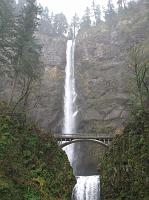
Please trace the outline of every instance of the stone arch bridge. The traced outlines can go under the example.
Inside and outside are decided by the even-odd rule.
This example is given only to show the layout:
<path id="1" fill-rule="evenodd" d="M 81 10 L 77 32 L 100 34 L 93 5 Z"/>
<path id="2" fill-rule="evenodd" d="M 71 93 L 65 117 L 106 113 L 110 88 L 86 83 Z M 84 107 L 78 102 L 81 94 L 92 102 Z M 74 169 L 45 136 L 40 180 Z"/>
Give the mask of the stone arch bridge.
<path id="1" fill-rule="evenodd" d="M 102 145 L 106 147 L 109 147 L 109 145 L 113 138 L 114 137 L 109 135 L 95 134 L 83 134 L 77 133 L 79 134 L 53 134 L 53 135 L 59 143 L 59 145 L 62 149 L 63 148 L 71 144 L 81 142 L 87 142 L 85 141 L 91 142 L 98 143 L 96 144 Z"/>

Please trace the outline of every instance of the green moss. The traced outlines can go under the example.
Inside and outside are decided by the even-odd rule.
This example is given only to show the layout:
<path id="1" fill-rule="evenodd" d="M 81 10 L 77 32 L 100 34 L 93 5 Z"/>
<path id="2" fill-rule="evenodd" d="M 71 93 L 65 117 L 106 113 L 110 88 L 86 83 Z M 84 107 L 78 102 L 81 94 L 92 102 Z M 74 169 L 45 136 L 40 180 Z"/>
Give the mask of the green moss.
<path id="1" fill-rule="evenodd" d="M 149 173 L 148 175 L 149 159 L 148 157 L 149 153 L 149 131 L 148 116 L 142 115 L 138 115 L 134 121 L 130 122 L 128 126 L 124 129 L 124 134 L 116 137 L 113 142 L 109 150 L 104 157 L 101 166 L 101 172 L 102 192 L 103 200 L 119 200 L 123 199 L 132 200 L 136 199 L 141 200 L 147 200 L 149 196 L 149 192 L 148 188 L 149 182 Z"/>
<path id="2" fill-rule="evenodd" d="M 6 116 L 2 115 L 4 116 L 0 116 L 0 194 L 1 200 L 43 200 L 67 200 L 71 198 L 71 194 L 75 181 L 71 167 L 65 154 L 61 149 L 59 149 L 55 140 L 55 139 L 48 135 L 35 128 L 26 126 L 25 128 L 23 124 L 21 124 L 21 120 L 13 119 L 15 117 Z"/>

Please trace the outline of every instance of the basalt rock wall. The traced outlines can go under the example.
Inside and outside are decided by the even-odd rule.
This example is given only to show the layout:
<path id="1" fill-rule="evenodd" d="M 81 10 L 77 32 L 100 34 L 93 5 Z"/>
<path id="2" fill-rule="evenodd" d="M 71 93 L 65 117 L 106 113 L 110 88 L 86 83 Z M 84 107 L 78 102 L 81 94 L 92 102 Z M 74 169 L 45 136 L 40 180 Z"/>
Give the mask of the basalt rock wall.
<path id="1" fill-rule="evenodd" d="M 63 102 L 64 84 L 65 76 L 66 54 L 66 46 L 67 42 L 66 38 L 51 38 L 44 35 L 39 35 L 39 40 L 42 46 L 43 46 L 41 59 L 45 68 L 39 89 L 40 90 L 34 93 L 36 93 L 35 97 L 39 95 L 39 100 L 36 107 L 29 114 L 30 119 L 31 119 L 42 128 L 43 128 L 49 131 L 56 132 L 60 133 L 62 128 L 63 122 Z M 35 102 L 35 100 L 37 99 L 33 98 Z"/>
<path id="2" fill-rule="evenodd" d="M 130 67 L 132 46 L 133 47 L 137 45 L 147 44 L 148 39 L 149 28 L 147 15 L 144 14 L 146 10 L 145 7 L 141 8 L 136 12 L 137 15 L 123 20 L 119 20 L 115 26 L 111 28 L 107 26 L 107 24 L 103 22 L 99 26 L 86 29 L 79 31 L 76 41 L 75 56 L 75 70 L 77 97 L 78 115 L 77 128 L 78 132 L 86 134 L 86 133 L 95 134 L 103 134 L 112 135 L 123 132 L 123 127 L 127 124 L 128 116 L 130 112 L 129 101 L 130 103 L 130 94 L 132 93 L 134 81 L 134 76 L 132 68 Z M 76 144 L 75 149 L 76 155 L 76 168 L 77 174 L 90 175 L 97 174 L 97 159 L 99 164 L 103 156 L 104 148 L 101 146 L 89 143 L 84 143 L 80 144 Z"/>
<path id="3" fill-rule="evenodd" d="M 144 24 L 139 23 L 134 25 L 127 21 L 121 21 L 113 30 L 109 30 L 105 24 L 101 24 L 101 26 L 80 31 L 77 38 L 76 42 L 75 57 L 75 67 L 76 85 L 78 97 L 78 103 L 77 101 L 79 111 L 78 116 L 78 132 L 87 133 L 104 133 L 113 134 L 116 128 L 119 128 L 124 126 L 129 113 L 128 110 L 128 103 L 130 95 L 131 79 L 133 77 L 132 70 L 129 66 L 130 60 L 130 56 L 131 48 L 136 44 L 140 43 L 145 40 Z"/>

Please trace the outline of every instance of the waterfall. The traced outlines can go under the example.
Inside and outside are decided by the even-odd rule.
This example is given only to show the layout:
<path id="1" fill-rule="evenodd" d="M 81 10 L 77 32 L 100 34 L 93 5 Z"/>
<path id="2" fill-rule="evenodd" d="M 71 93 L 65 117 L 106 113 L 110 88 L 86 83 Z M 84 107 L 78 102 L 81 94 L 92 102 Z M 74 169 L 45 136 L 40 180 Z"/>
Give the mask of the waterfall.
<path id="1" fill-rule="evenodd" d="M 77 177 L 77 183 L 73 191 L 72 195 L 72 199 L 75 200 L 99 200 L 99 193 L 100 193 L 99 189 L 100 179 L 99 181 L 99 176 L 79 176 L 81 177 Z"/>
<path id="2" fill-rule="evenodd" d="M 74 57 L 75 41 L 73 40 L 68 40 L 67 45 L 67 50 L 66 54 L 67 58 L 67 62 L 65 70 L 66 75 L 65 78 L 65 86 L 64 107 L 64 121 L 63 134 L 72 134 L 76 133 L 76 117 L 78 112 L 75 101 L 77 96 L 75 88 L 75 84 L 74 65 Z M 72 199 L 75 200 L 99 200 L 99 176 L 79 176 L 81 177 L 77 177 L 77 183 L 73 191 L 72 195 Z M 73 168 L 73 163 L 75 155 L 74 148 L 74 144 L 72 145 L 67 146 L 69 147 L 64 148 L 68 156 L 70 162 Z"/>
<path id="3" fill-rule="evenodd" d="M 73 40 L 68 40 L 67 45 L 67 50 L 66 55 L 67 57 L 66 62 L 67 60 L 65 71 L 66 76 L 65 77 L 65 87 L 64 106 L 64 124 L 63 133 L 66 134 L 71 134 L 75 133 L 76 124 L 75 123 L 76 115 L 77 111 L 75 107 L 75 101 L 77 94 L 76 96 L 75 87 L 74 68 L 74 55 L 75 41 Z M 69 160 L 72 166 L 73 161 L 73 157 L 74 145 L 72 145 L 65 148 L 64 149 L 66 152 L 68 156 Z"/>
<path id="4" fill-rule="evenodd" d="M 73 40 L 68 40 L 67 45 L 67 53 L 66 51 L 67 57 L 67 62 L 65 71 L 66 75 L 65 82 L 65 89 L 64 106 L 64 126 L 63 133 L 67 134 L 71 134 L 75 133 L 75 119 L 76 115 L 75 113 L 77 112 L 75 108 L 75 101 L 76 97 L 75 86 L 74 69 L 74 53 L 75 41 Z"/>

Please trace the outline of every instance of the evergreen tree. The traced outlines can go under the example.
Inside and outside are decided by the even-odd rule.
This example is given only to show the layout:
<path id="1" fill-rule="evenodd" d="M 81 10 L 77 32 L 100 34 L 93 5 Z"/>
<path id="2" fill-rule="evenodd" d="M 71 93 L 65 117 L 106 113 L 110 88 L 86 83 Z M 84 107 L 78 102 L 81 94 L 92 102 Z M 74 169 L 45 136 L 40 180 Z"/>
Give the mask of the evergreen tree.
<path id="1" fill-rule="evenodd" d="M 85 11 L 85 15 L 82 17 L 80 27 L 84 29 L 85 28 L 89 28 L 91 25 L 90 10 L 88 6 Z"/>
<path id="2" fill-rule="evenodd" d="M 50 36 L 53 36 L 54 32 L 53 34 L 54 31 L 53 28 L 53 17 L 54 19 L 53 12 L 50 17 L 49 12 L 49 11 L 47 7 L 44 9 L 41 7 L 41 17 L 39 27 L 39 32 Z"/>
<path id="3" fill-rule="evenodd" d="M 80 20 L 77 14 L 75 12 L 75 14 L 72 19 L 71 24 L 71 26 L 73 34 L 73 38 L 77 37 L 76 36 L 76 34 L 80 26 L 80 21 L 79 23 Z"/>
<path id="4" fill-rule="evenodd" d="M 116 13 L 114 9 L 114 6 L 111 0 L 109 0 L 108 3 L 107 8 L 105 12 L 105 18 L 106 22 L 110 29 L 116 24 Z"/>
<path id="5" fill-rule="evenodd" d="M 49 34 L 50 36 L 54 36 L 54 13 L 52 12 L 49 16 Z"/>
<path id="6" fill-rule="evenodd" d="M 21 85 L 22 83 L 22 88 L 21 95 L 16 104 L 17 105 L 22 101 L 29 95 L 30 89 L 32 82 L 38 78 L 40 73 L 40 63 L 39 59 L 40 53 L 40 47 L 37 43 L 36 39 L 35 38 L 35 31 L 37 30 L 38 22 L 39 21 L 37 16 L 39 15 L 39 10 L 36 4 L 36 0 L 27 0 L 27 4 L 26 5 L 22 11 L 22 14 L 18 17 L 17 24 L 16 34 L 15 49 L 15 53 L 16 51 L 13 61 L 14 73 L 14 77 L 13 81 L 11 94 L 10 99 L 10 103 L 12 103 L 15 89 L 17 81 L 19 81 Z"/>
<path id="7" fill-rule="evenodd" d="M 92 4 L 93 14 L 94 12 L 95 23 L 96 25 L 100 24 L 101 20 L 101 14 L 100 5 L 96 5 L 94 1 L 95 0 L 93 0 Z"/>
<path id="8" fill-rule="evenodd" d="M 53 27 L 55 35 L 59 36 L 63 36 L 67 31 L 68 25 L 67 20 L 64 14 L 62 13 L 58 14 L 57 13 L 54 17 L 53 23 Z"/>
<path id="9" fill-rule="evenodd" d="M 13 46 L 15 29 L 15 20 L 13 7 L 15 6 L 14 1 L 10 0 L 1 0 L 0 3 L 0 68 L 1 73 L 5 71 L 7 71 L 5 64 L 7 63 L 7 67 L 9 63 L 10 64 L 12 57 L 14 53 L 13 52 Z"/>
<path id="10" fill-rule="evenodd" d="M 20 13 L 24 7 L 25 3 L 26 5 L 26 0 L 18 0 L 17 9 L 17 13 Z"/>
<path id="11" fill-rule="evenodd" d="M 117 2 L 119 10 L 120 9 L 125 9 L 126 7 L 126 0 L 118 0 Z"/>

